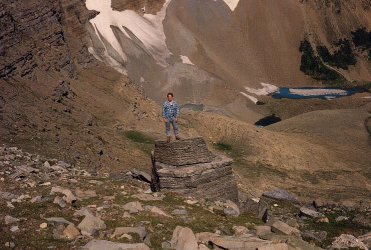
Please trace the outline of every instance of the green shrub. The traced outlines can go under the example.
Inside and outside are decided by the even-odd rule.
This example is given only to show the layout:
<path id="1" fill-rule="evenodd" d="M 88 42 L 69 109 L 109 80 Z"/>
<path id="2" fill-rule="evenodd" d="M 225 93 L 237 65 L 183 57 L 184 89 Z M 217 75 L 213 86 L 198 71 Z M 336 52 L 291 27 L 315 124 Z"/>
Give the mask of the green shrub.
<path id="1" fill-rule="evenodd" d="M 321 61 L 319 57 L 315 55 L 314 51 L 310 43 L 306 40 L 306 39 L 302 41 L 300 45 L 299 50 L 302 54 L 301 61 L 300 70 L 306 74 L 317 80 L 332 81 L 344 80 L 343 79 L 343 77 L 336 72 L 326 67 Z"/>

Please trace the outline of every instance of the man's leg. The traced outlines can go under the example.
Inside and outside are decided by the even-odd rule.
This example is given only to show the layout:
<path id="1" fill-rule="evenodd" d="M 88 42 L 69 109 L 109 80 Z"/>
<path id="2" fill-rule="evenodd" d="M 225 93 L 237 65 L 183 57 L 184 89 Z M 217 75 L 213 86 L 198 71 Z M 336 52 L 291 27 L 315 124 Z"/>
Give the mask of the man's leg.
<path id="1" fill-rule="evenodd" d="M 173 120 L 172 119 L 172 123 L 175 136 L 178 141 L 180 139 L 179 134 L 179 129 L 177 123 Z"/>
<path id="2" fill-rule="evenodd" d="M 168 122 L 165 122 L 165 127 L 167 139 L 168 144 L 170 142 L 171 134 L 170 121 L 166 121 Z"/>

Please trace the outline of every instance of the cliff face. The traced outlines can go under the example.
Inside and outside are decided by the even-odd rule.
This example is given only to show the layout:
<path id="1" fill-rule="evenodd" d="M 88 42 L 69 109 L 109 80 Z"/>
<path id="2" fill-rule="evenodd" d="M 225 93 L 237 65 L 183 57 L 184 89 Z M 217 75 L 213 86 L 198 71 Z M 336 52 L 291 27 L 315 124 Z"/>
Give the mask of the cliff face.
<path id="1" fill-rule="evenodd" d="M 57 0 L 47 1 L 42 1 L 34 0 L 28 1 L 11 0 L 0 3 L 1 12 L 0 13 L 0 42 L 1 46 L 0 51 L 0 78 L 20 76 L 35 79 L 37 71 L 46 74 L 54 72 L 58 72 L 65 76 L 70 78 L 76 76 L 76 66 L 75 61 L 79 63 L 87 62 L 91 56 L 89 55 L 83 38 L 86 33 L 84 26 L 89 17 L 90 17 L 84 6 L 84 1 L 77 0 L 73 1 L 61 1 Z"/>

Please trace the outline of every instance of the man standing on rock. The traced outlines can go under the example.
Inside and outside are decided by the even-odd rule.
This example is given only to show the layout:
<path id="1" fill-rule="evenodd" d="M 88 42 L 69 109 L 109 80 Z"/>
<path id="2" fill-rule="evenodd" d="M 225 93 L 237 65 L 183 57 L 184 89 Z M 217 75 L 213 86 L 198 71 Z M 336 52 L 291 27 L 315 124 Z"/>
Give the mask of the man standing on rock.
<path id="1" fill-rule="evenodd" d="M 167 101 L 164 102 L 162 112 L 162 117 L 165 124 L 167 140 L 167 143 L 169 143 L 171 138 L 171 126 L 172 124 L 176 140 L 180 140 L 179 133 L 178 125 L 177 124 L 179 115 L 180 115 L 179 107 L 175 100 L 173 100 L 174 95 L 172 94 L 174 93 L 168 93 L 167 96 Z"/>

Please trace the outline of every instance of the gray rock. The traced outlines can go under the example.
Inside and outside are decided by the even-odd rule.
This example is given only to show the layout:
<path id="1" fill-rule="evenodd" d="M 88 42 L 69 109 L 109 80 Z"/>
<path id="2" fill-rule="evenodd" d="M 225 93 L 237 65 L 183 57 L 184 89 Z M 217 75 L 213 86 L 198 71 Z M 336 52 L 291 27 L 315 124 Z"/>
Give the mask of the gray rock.
<path id="1" fill-rule="evenodd" d="M 15 243 L 13 242 L 6 242 L 5 245 L 5 247 L 14 248 L 15 247 Z"/>
<path id="2" fill-rule="evenodd" d="M 75 226 L 70 224 L 70 225 L 67 226 L 63 231 L 63 236 L 70 240 L 74 240 L 75 239 L 79 236 L 80 236 L 80 232 L 79 231 Z"/>
<path id="3" fill-rule="evenodd" d="M 221 236 L 211 237 L 210 241 L 214 248 L 219 249 L 226 249 L 245 250 L 254 250 L 258 249 L 258 248 L 271 243 L 270 241 L 263 240 L 253 236 L 249 235 L 249 236 L 240 237 L 226 236 Z"/>
<path id="4" fill-rule="evenodd" d="M 99 230 L 106 229 L 106 225 L 103 220 L 90 214 L 86 214 L 85 218 L 84 218 L 78 226 L 78 227 L 81 231 L 81 233 L 82 235 L 91 236 L 98 232 Z"/>
<path id="5" fill-rule="evenodd" d="M 15 233 L 20 231 L 19 227 L 17 226 L 12 226 L 10 229 L 11 232 Z"/>
<path id="6" fill-rule="evenodd" d="M 267 205 L 262 202 L 263 201 L 255 202 L 254 200 L 247 198 L 243 203 L 242 201 L 240 206 L 241 208 L 241 213 L 244 213 L 251 214 L 260 219 L 264 222 L 267 222 L 268 218 L 268 209 Z"/>
<path id="7" fill-rule="evenodd" d="M 61 197 L 57 196 L 54 198 L 54 199 L 53 203 L 58 205 L 62 208 L 64 208 L 68 205 L 67 204 Z"/>
<path id="8" fill-rule="evenodd" d="M 270 226 L 266 226 L 262 225 L 264 226 L 255 226 L 256 234 L 256 236 L 261 237 L 263 237 L 264 236 L 272 233 L 271 228 Z"/>
<path id="9" fill-rule="evenodd" d="M 344 221 L 349 219 L 349 217 L 344 216 L 340 216 L 336 218 L 335 221 L 338 222 Z"/>
<path id="10" fill-rule="evenodd" d="M 91 240 L 91 241 L 86 244 L 86 245 L 82 247 L 82 250 L 126 250 L 124 249 L 133 250 L 150 250 L 150 248 L 146 245 L 144 243 L 132 244 L 120 243 L 103 240 Z"/>
<path id="11" fill-rule="evenodd" d="M 343 249 L 354 248 L 363 249 L 367 250 L 368 248 L 364 243 L 352 235 L 344 234 L 343 234 L 338 237 L 337 236 L 333 242 L 332 241 L 331 249 Z"/>
<path id="12" fill-rule="evenodd" d="M 8 225 L 16 223 L 20 221 L 20 219 L 7 215 L 4 217 L 5 225 Z"/>
<path id="13" fill-rule="evenodd" d="M 45 220 L 51 223 L 60 224 L 64 224 L 73 225 L 73 223 L 61 217 L 48 217 L 50 218 L 45 218 Z"/>
<path id="14" fill-rule="evenodd" d="M 366 234 L 358 237 L 358 239 L 364 243 L 368 248 L 371 248 L 371 232 L 370 232 Z"/>
<path id="15" fill-rule="evenodd" d="M 227 200 L 225 204 L 226 207 L 225 207 L 223 211 L 226 216 L 234 217 L 238 217 L 240 214 L 240 210 L 237 204 L 229 200 Z"/>
<path id="16" fill-rule="evenodd" d="M 148 235 L 147 231 L 146 231 L 145 227 L 117 227 L 114 232 L 111 236 L 111 238 L 114 238 L 122 236 L 124 234 L 129 234 L 133 233 L 138 234 L 139 238 L 144 242 L 146 239 Z"/>
<path id="17" fill-rule="evenodd" d="M 61 187 L 57 186 L 58 187 L 52 187 L 51 192 L 50 194 L 52 195 L 56 193 L 60 193 L 66 195 L 63 198 L 66 202 L 71 204 L 77 200 L 76 196 L 72 193 L 72 191 L 66 188 Z"/>
<path id="18" fill-rule="evenodd" d="M 62 224 L 60 224 L 56 226 L 53 230 L 53 237 L 56 241 L 57 240 L 65 239 L 65 235 L 64 237 L 63 232 L 65 230 L 65 226 Z"/>
<path id="19" fill-rule="evenodd" d="M 277 189 L 273 191 L 268 191 L 263 193 L 263 196 L 269 198 L 273 199 L 278 200 L 288 201 L 294 203 L 299 203 L 298 199 L 294 196 L 290 194 L 286 191 L 282 189 Z"/>
<path id="20" fill-rule="evenodd" d="M 271 227 L 273 232 L 286 235 L 291 235 L 300 236 L 300 231 L 297 229 L 292 227 L 281 221 L 275 221 Z"/>
<path id="21" fill-rule="evenodd" d="M 94 190 L 82 190 L 78 188 L 75 191 L 76 196 L 80 199 L 87 199 L 97 197 L 96 191 Z"/>
<path id="22" fill-rule="evenodd" d="M 142 207 L 141 203 L 137 201 L 133 201 L 128 203 L 123 206 L 123 209 L 129 211 L 129 213 L 137 213 L 144 210 L 144 208 Z"/>
<path id="23" fill-rule="evenodd" d="M 302 235 L 303 239 L 307 239 L 316 241 L 320 243 L 322 243 L 325 239 L 326 241 L 327 236 L 327 232 L 325 231 L 321 231 L 319 232 L 312 230 L 308 231 L 306 231 L 302 233 Z"/>
<path id="24" fill-rule="evenodd" d="M 151 183 L 152 180 L 151 175 L 145 172 L 135 169 L 133 169 L 132 171 L 131 169 L 131 174 L 133 178 L 149 183 Z"/>
<path id="25" fill-rule="evenodd" d="M 285 243 L 272 243 L 274 244 L 269 244 L 258 247 L 257 250 L 287 250 L 289 249 L 289 245 Z"/>
<path id="26" fill-rule="evenodd" d="M 175 249 L 177 249 L 198 250 L 198 246 L 196 238 L 193 232 L 190 228 L 185 227 L 177 226 L 174 231 L 173 234 L 171 241 L 171 247 Z"/>
<path id="27" fill-rule="evenodd" d="M 187 210 L 183 209 L 174 209 L 172 212 L 173 215 L 180 216 L 187 216 L 188 214 Z"/>
<path id="28" fill-rule="evenodd" d="M 323 214 L 316 211 L 312 209 L 305 207 L 301 207 L 300 210 L 300 216 L 303 216 L 311 218 L 321 218 L 325 216 Z"/>
<path id="29" fill-rule="evenodd" d="M 173 217 L 169 215 L 161 209 L 155 206 L 145 206 L 145 210 L 150 212 L 154 214 L 166 217 Z"/>

